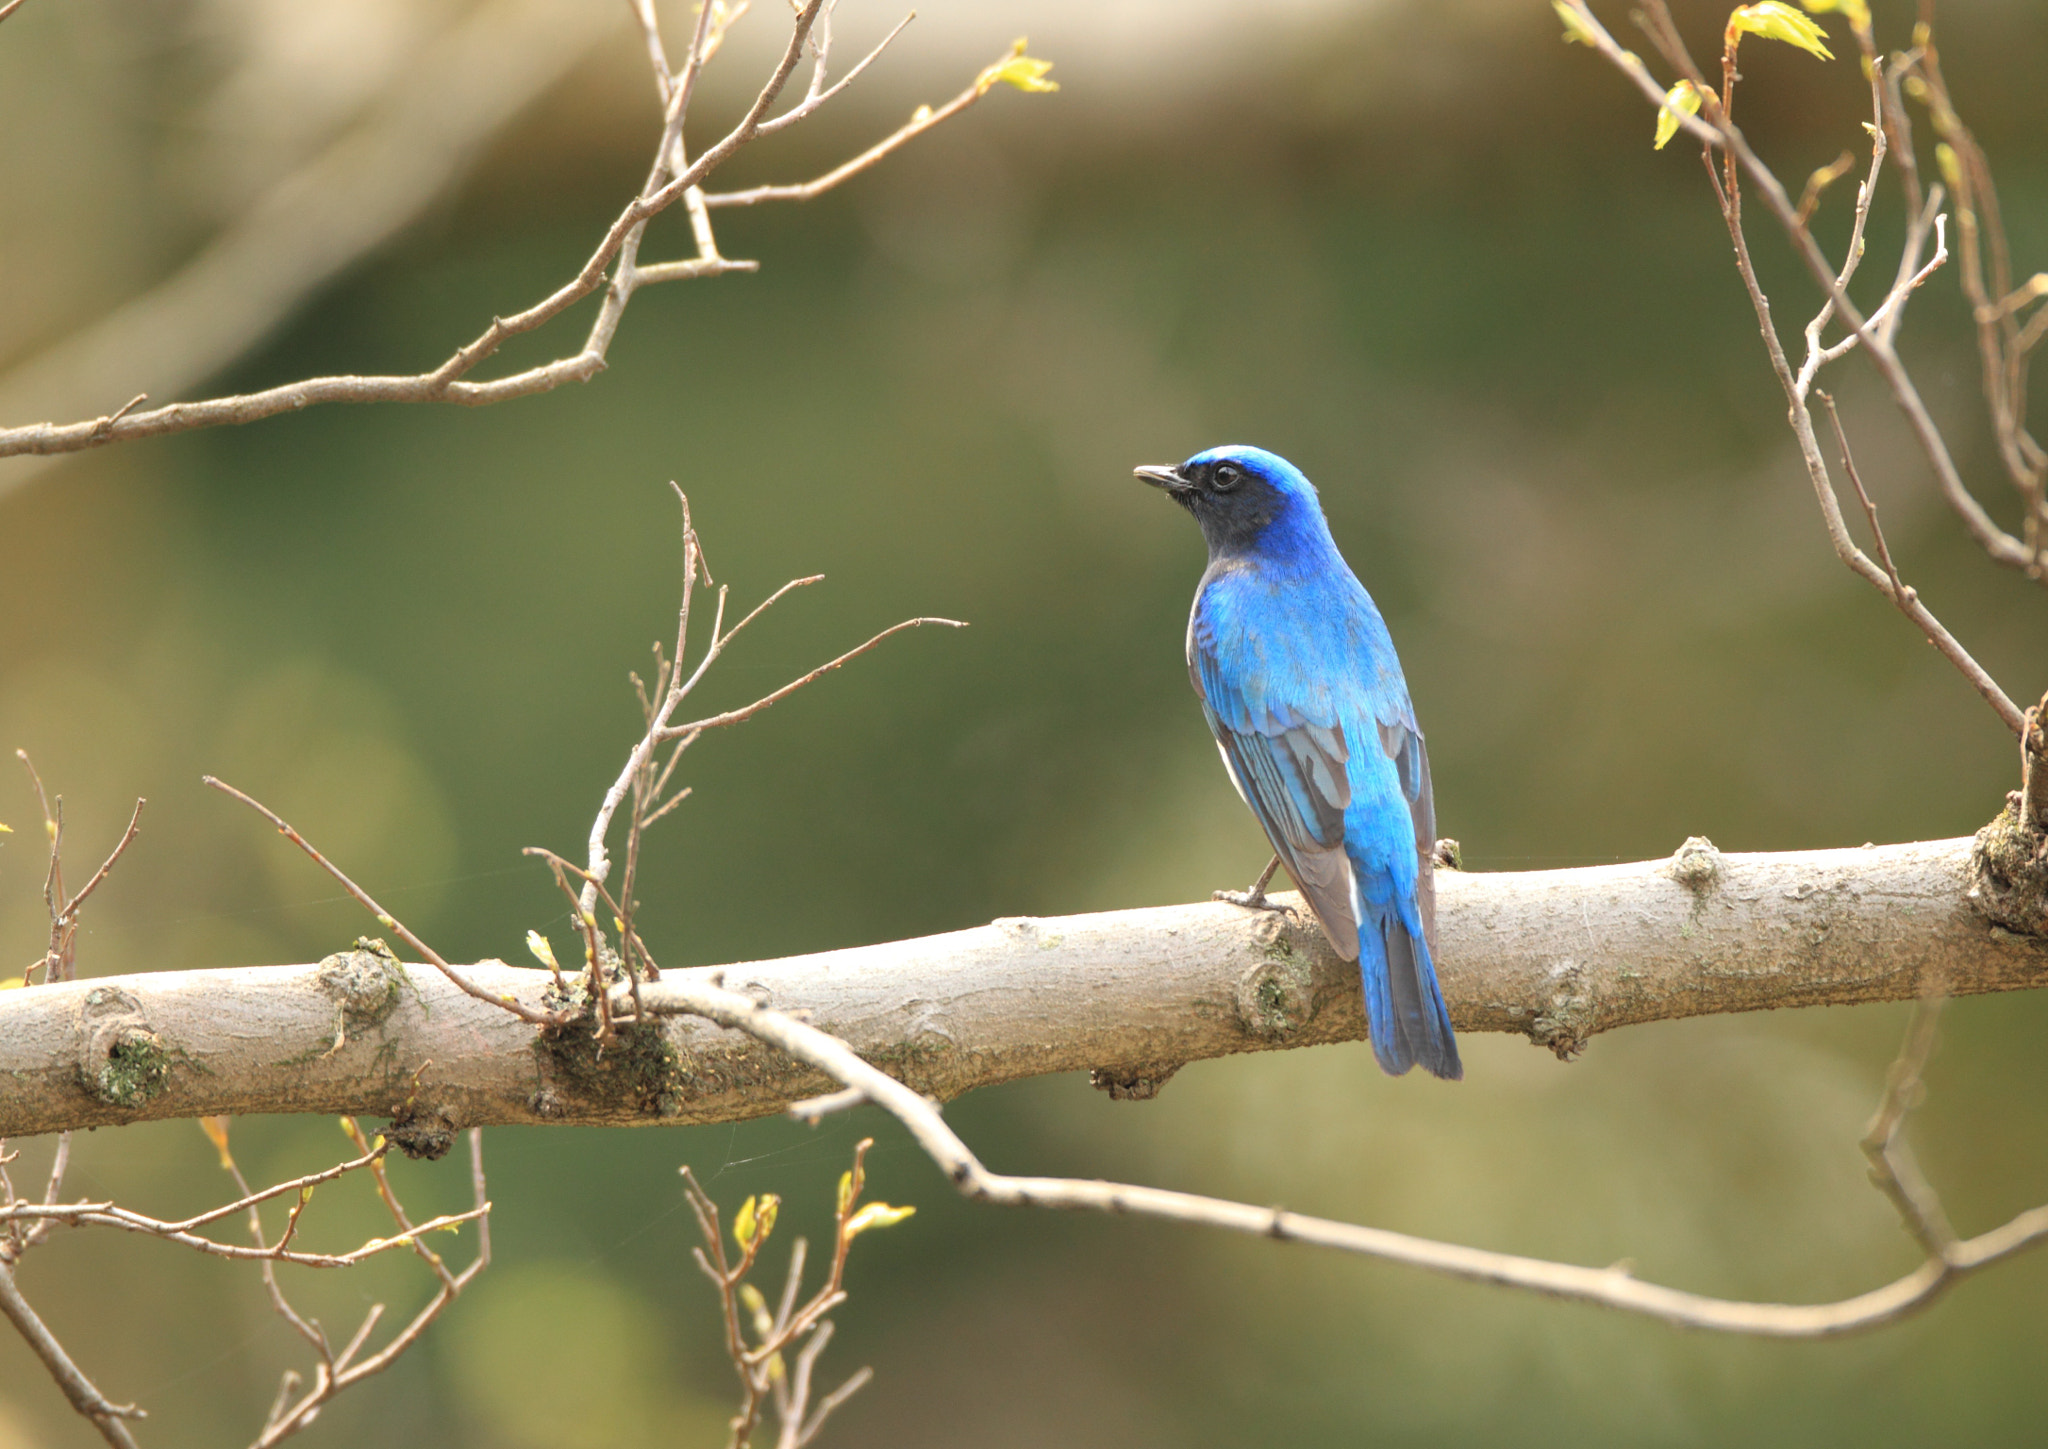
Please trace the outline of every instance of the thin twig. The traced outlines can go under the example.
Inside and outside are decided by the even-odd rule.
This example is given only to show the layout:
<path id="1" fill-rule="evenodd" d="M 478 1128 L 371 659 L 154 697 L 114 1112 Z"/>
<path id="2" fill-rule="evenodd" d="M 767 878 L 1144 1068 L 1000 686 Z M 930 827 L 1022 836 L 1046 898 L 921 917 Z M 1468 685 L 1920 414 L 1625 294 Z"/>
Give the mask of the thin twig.
<path id="1" fill-rule="evenodd" d="M 275 812 L 244 792 L 210 775 L 202 777 L 203 783 L 243 803 L 262 816 L 327 873 L 382 924 L 397 935 L 466 994 L 498 1006 L 521 1019 L 537 1025 L 559 1024 L 556 1015 L 530 1008 L 509 995 L 488 992 L 476 984 L 387 911 Z"/>
<path id="2" fill-rule="evenodd" d="M 767 709 L 826 674 L 835 670 L 872 649 L 896 633 L 926 625 L 964 628 L 968 625 L 962 621 L 932 617 L 921 617 L 903 621 L 880 632 L 862 644 L 746 706 L 679 726 L 668 726 L 662 732 L 662 739 L 677 739 L 742 722 Z"/>
<path id="3" fill-rule="evenodd" d="M 826 0 L 806 0 L 793 16 L 789 39 L 780 58 L 740 121 L 694 161 L 682 166 L 681 128 L 698 75 L 721 35 L 710 26 L 715 6 L 705 4 L 683 73 L 670 78 L 650 10 L 640 13 L 667 102 L 651 175 L 662 177 L 624 206 L 574 277 L 522 311 L 495 318 L 488 327 L 430 371 L 411 374 L 319 376 L 249 393 L 133 411 L 141 397 L 112 415 L 68 424 L 45 422 L 0 429 L 0 457 L 70 453 L 127 440 L 226 425 L 241 425 L 324 403 L 449 403 L 475 407 L 545 392 L 573 381 L 588 381 L 606 368 L 609 347 L 632 295 L 643 285 L 758 270 L 758 262 L 722 258 L 708 242 L 707 207 L 751 203 L 768 197 L 737 192 L 716 203 L 702 193 L 702 184 L 741 148 L 800 119 L 840 92 L 880 54 L 880 46 L 835 85 L 811 92 L 784 116 L 769 118 L 826 7 Z M 484 382 L 467 376 L 511 339 L 546 325 L 602 288 L 604 298 L 583 344 L 576 352 Z M 689 259 L 641 265 L 636 251 L 647 221 L 680 201 L 687 203 L 701 254 Z M 911 137 L 963 109 L 989 87 L 981 86 L 964 102 L 951 102 L 798 192 L 811 195 L 864 169 Z"/>
<path id="4" fill-rule="evenodd" d="M 810 181 L 796 184 L 766 185 L 729 192 L 705 192 L 703 201 L 708 208 L 742 207 L 775 201 L 808 201 L 863 172 L 917 136 L 970 108 L 988 92 L 988 86 L 971 85 L 939 108 L 920 107 L 910 120 L 857 156 Z"/>
<path id="5" fill-rule="evenodd" d="M 1937 992 L 1924 998 L 1916 1007 L 1899 1054 L 1888 1073 L 1885 1092 L 1859 1145 L 1869 1160 L 1871 1180 L 1892 1203 L 1902 1221 L 1930 1261 L 1948 1263 L 1959 1241 L 1932 1186 L 1927 1182 L 1903 1136 L 1903 1126 L 1922 1089 L 1922 1077 L 1936 1040 L 1936 1031 L 1944 998 Z"/>
<path id="6" fill-rule="evenodd" d="M 1889 1285 L 1840 1302 L 1806 1305 L 1727 1300 L 1641 1282 L 1620 1268 L 1594 1269 L 1466 1247 L 1306 1215 L 1151 1187 L 1074 1179 L 1012 1176 L 990 1172 L 946 1123 L 938 1106 L 867 1062 L 835 1037 L 732 991 L 672 975 L 643 994 L 646 1008 L 658 1013 L 692 1014 L 754 1036 L 849 1087 L 858 1087 L 905 1126 L 918 1144 L 963 1195 L 975 1201 L 1143 1216 L 1310 1244 L 1406 1264 L 1439 1274 L 1615 1308 L 1687 1327 L 1767 1337 L 1814 1339 L 1874 1328 L 1922 1308 L 1958 1280 L 2048 1238 L 2048 1205 L 2023 1212 L 1998 1228 L 1964 1241 Z"/>
<path id="7" fill-rule="evenodd" d="M 1897 277 L 1877 311 L 1866 320 L 1853 308 L 1844 289 L 1862 258 L 1864 225 L 1894 127 L 1887 124 L 1886 89 L 1878 66 L 1870 64 L 1872 166 L 1859 191 L 1850 244 L 1842 268 L 1828 266 L 1800 213 L 1791 207 L 1776 179 L 1745 144 L 1731 117 L 1736 80 L 1732 29 L 1723 56 L 1723 84 L 1718 95 L 1709 88 L 1661 0 L 1647 0 L 1639 19 L 1665 59 L 1701 89 L 1705 122 L 1702 155 L 1773 370 L 1787 397 L 1790 420 L 1833 547 L 1843 562 L 1893 600 L 2017 734 L 2025 725 L 2020 710 L 1913 592 L 1894 588 L 1892 572 L 1873 563 L 1852 542 L 1842 521 L 1832 478 L 1814 433 L 1807 399 L 1819 368 L 1859 345 L 1910 393 L 1912 386 L 1889 347 L 1907 299 L 1947 258 L 1937 187 L 1913 213 Z M 1787 357 L 1751 258 L 1741 212 L 1740 177 L 1754 181 L 1824 287 L 1824 304 L 1806 327 L 1807 355 L 1796 373 Z M 1662 94 L 1637 59 L 1621 52 L 1580 0 L 1567 0 L 1614 64 L 1662 104 Z M 1945 488 L 1953 467 L 1930 419 L 1919 438 Z M 1822 329 L 1837 314 L 1849 325 L 1850 334 L 1832 346 L 1822 345 Z M 1937 240 L 1936 254 L 1921 266 L 1914 265 L 1931 219 Z M 1896 385 L 1894 395 L 1911 414 L 1919 395 L 1904 398 Z M 1869 59 L 1875 44 L 1859 34 Z M 1980 541 L 1997 556 L 1998 549 L 1979 532 Z M 1720 170 L 1713 163 L 1717 148 L 1723 160 Z M 1919 197 L 1916 179 L 1909 194 Z"/>
<path id="8" fill-rule="evenodd" d="M 1945 440 L 1887 336 L 1874 330 L 1837 280 L 1837 273 L 1809 232 L 1799 224 L 1797 207 L 1776 177 L 1756 154 L 1739 128 L 1725 120 L 1710 86 L 1680 38 L 1663 0 L 1644 0 L 1641 16 L 1654 44 L 1679 73 L 1702 90 L 1701 116 L 1676 114 L 1682 129 L 1706 145 L 1722 148 L 1751 180 L 1792 241 L 1797 254 L 1880 373 L 1933 470 L 1942 495 L 1989 557 L 2002 565 L 2030 572 L 2034 568 L 2034 552 L 1996 524 L 1962 479 Z M 1582 0 L 1564 0 L 1597 49 L 1657 107 L 1664 108 L 1664 92 L 1640 60 L 1618 44 Z"/>
<path id="9" fill-rule="evenodd" d="M 124 1420 L 146 1417 L 146 1412 L 133 1405 L 118 1405 L 107 1399 L 90 1381 L 20 1293 L 11 1265 L 0 1263 L 0 1313 L 5 1315 L 58 1384 L 76 1411 L 90 1421 L 113 1449 L 137 1449 L 137 1445 Z"/>

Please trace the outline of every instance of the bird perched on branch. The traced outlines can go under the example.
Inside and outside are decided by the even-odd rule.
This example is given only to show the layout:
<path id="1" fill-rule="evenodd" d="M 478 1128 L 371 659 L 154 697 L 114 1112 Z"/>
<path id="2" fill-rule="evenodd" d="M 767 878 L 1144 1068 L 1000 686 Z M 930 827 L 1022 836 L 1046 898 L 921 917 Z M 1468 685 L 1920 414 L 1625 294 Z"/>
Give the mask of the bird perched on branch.
<path id="1" fill-rule="evenodd" d="M 1380 613 L 1337 549 L 1310 481 L 1288 461 L 1258 447 L 1224 446 L 1198 454 L 1177 466 L 1140 466 L 1134 472 L 1187 508 L 1202 527 L 1210 555 L 1191 610 L 1186 646 L 1190 676 L 1232 781 L 1263 827 L 1277 857 L 1248 893 L 1217 896 L 1256 908 L 1276 865 L 1286 865 L 1340 957 L 1359 960 L 1372 1044 L 1382 1069 L 1398 1076 L 1417 1064 L 1442 1079 L 1463 1076 L 1458 1050 L 1433 965 L 1435 823 L 1428 762 L 1399 661 Z"/>

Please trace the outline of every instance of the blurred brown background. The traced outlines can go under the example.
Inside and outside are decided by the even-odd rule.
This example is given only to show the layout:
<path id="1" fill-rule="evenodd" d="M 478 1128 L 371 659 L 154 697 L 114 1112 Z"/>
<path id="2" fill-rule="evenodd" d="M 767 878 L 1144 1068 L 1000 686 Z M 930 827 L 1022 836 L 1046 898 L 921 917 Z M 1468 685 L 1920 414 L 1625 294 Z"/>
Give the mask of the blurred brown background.
<path id="1" fill-rule="evenodd" d="M 717 577 L 748 602 L 798 573 L 829 576 L 761 623 L 706 687 L 737 704 L 906 614 L 952 614 L 971 630 L 908 636 L 690 757 L 695 796 L 654 839 L 643 927 L 676 964 L 770 956 L 1040 914 L 1191 899 L 1250 878 L 1266 851 L 1215 762 L 1179 658 L 1199 539 L 1128 471 L 1228 439 L 1279 449 L 1318 481 L 1339 540 L 1390 618 L 1433 749 L 1440 821 L 1480 870 L 1661 856 L 1693 833 L 1740 851 L 1963 835 L 2015 784 L 2011 739 L 1950 669 L 1829 553 L 1694 152 L 1650 150 L 1650 112 L 1536 0 L 1195 5 L 1014 2 L 936 5 L 838 106 L 737 161 L 721 182 L 812 175 L 960 85 L 1019 32 L 1056 63 L 1057 97 L 1000 94 L 832 197 L 720 220 L 724 248 L 762 273 L 643 292 L 595 383 L 493 408 L 330 408 L 1 474 L 0 745 L 26 747 L 67 803 L 77 865 L 111 845 L 134 795 L 151 797 L 142 840 L 86 919 L 87 974 L 315 959 L 368 926 L 314 871 L 197 779 L 214 771 L 274 803 L 452 957 L 519 956 L 527 927 L 563 931 L 558 897 L 519 846 L 575 847 L 637 724 L 626 676 L 671 622 L 679 559 L 670 478 L 688 490 Z M 542 1446 L 716 1442 L 731 1394 L 674 1169 L 687 1160 L 723 1202 L 780 1191 L 789 1227 L 816 1232 L 855 1137 L 874 1132 L 873 1191 L 920 1214 L 859 1244 L 830 1366 L 879 1373 L 825 1437 L 830 1445 L 2032 1445 L 2048 1408 L 2048 1259 L 2002 1267 L 1904 1327 L 1834 1344 L 1734 1342 L 1296 1250 L 1145 1225 L 969 1210 L 887 1123 L 863 1114 L 828 1125 L 487 1133 L 499 1264 L 399 1369 L 333 1407 L 305 1442 Z M 1512 1039 L 1472 1040 L 1464 1086 L 1381 1078 L 1363 1045 L 1196 1065 L 1152 1104 L 1113 1104 L 1071 1078 L 977 1093 L 952 1116 L 995 1167 L 1137 1178 L 1641 1274 L 1701 1291 L 1810 1300 L 1869 1288 L 1915 1261 L 1854 1149 L 1905 1016 L 1868 1007 L 1678 1024 L 1602 1037 L 1571 1067 Z M 469 10 L 449 4 L 31 0 L 0 31 L 0 392 L 8 423 L 103 413 L 177 372 L 153 352 L 51 382 L 45 349 L 174 273 L 377 109 Z M 261 343 L 158 400 L 337 371 L 413 371 L 569 276 L 644 171 L 657 106 L 626 8 L 529 2 L 501 17 L 536 100 L 476 147 L 459 143 L 391 242 L 352 262 L 353 202 L 287 248 L 239 260 L 209 317 L 305 289 Z M 149 1445 L 246 1440 L 295 1350 L 250 1272 L 150 1243 L 73 1235 L 32 1259 L 23 1283 L 107 1392 L 150 1407 Z M 1952 1007 L 1917 1136 L 1964 1231 L 2048 1197 L 2042 999 L 2012 996 Z M 1942 507 L 1864 366 L 1836 381 L 1903 571 L 2016 697 L 2043 686 L 2048 599 L 1982 559 Z M 2022 272 L 2048 266 L 2048 167 L 2041 150 L 2048 13 L 2029 0 L 1978 0 L 1940 14 L 1950 82 L 1996 165 Z M 1860 141 L 1855 64 L 1746 46 L 1745 125 L 1787 178 Z M 171 1123 L 82 1139 L 74 1189 L 169 1215 L 213 1202 L 226 1186 L 197 1128 Z M 2007 519 L 1953 278 L 1916 301 L 1904 341 L 1979 493 Z M 0 780 L 0 930 L 19 964 L 42 949 L 41 863 L 25 784 Z M 12 1338 L 0 1342 L 0 1446 L 96 1442 Z M 299 1288 L 331 1327 L 427 1294 L 412 1263 L 391 1259 Z M 311 1171 L 344 1148 L 331 1121 L 244 1121 L 235 1138 L 251 1175 Z M 735 114 L 783 22 L 764 4 L 714 70 L 694 134 Z M 325 1191 L 306 1221 L 320 1244 L 378 1231 L 366 1183 Z M 1781 245 L 1759 228 L 1758 249 L 1788 327 L 1813 304 Z M 465 1193 L 454 1160 L 395 1169 L 422 1209 Z M 845 0 L 847 58 L 898 16 Z M 574 320 L 512 360 L 574 350 Z M 677 255 L 687 228 L 668 217 L 648 252 Z M 1910 8 L 1883 4 L 1879 34 L 1902 38 Z M 1683 11 L 1703 51 L 1722 15 Z"/>

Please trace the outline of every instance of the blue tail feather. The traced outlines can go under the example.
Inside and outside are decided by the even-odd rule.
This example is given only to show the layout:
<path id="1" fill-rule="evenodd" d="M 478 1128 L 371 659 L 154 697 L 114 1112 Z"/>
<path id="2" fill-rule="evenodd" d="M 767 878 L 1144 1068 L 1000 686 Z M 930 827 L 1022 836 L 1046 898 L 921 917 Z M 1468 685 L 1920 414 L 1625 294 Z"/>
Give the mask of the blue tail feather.
<path id="1" fill-rule="evenodd" d="M 1452 1028 L 1424 939 L 1411 933 L 1397 917 L 1389 916 L 1361 924 L 1359 961 L 1372 1044 L 1378 1062 L 1387 1073 L 1399 1076 L 1418 1064 L 1435 1077 L 1453 1080 L 1462 1079 L 1462 1066 Z"/>

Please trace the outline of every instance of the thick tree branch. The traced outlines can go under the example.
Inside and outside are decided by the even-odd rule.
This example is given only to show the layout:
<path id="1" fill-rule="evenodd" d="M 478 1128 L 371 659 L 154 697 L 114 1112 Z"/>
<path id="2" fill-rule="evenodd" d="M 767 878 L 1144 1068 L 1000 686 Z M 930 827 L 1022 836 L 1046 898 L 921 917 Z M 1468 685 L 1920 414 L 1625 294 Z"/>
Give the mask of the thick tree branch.
<path id="1" fill-rule="evenodd" d="M 0 993 L 0 1137 L 162 1118 L 289 1112 L 381 1114 L 444 1141 L 452 1128 L 512 1122 L 710 1122 L 771 1114 L 835 1086 L 770 1046 L 687 1017 L 595 1049 L 573 1033 L 540 1034 L 500 1006 L 465 995 L 436 971 L 360 949 L 311 965 L 175 972 L 81 981 Z M 1601 1030 L 1709 1013 L 1920 998 L 1930 988 L 1958 995 L 2048 986 L 2048 944 L 1992 924 L 1970 904 L 1972 841 L 1956 840 L 1832 851 L 1735 855 L 1692 841 L 1671 860 L 1536 873 L 1441 874 L 1438 902 L 1442 982 L 1459 1030 L 1516 1032 L 1568 1056 Z M 1061 918 L 1013 919 L 939 936 L 716 969 L 725 986 L 804 1017 L 917 1090 L 947 1100 L 979 1085 L 1088 1068 L 1116 1095 L 1146 1095 L 1186 1061 L 1364 1037 L 1356 968 L 1335 959 L 1307 920 L 1206 903 Z M 552 974 L 487 961 L 464 972 L 473 984 L 540 1010 Z"/>

